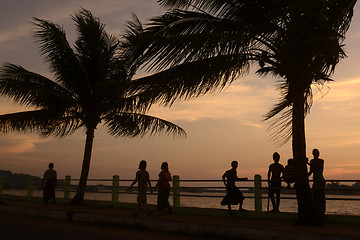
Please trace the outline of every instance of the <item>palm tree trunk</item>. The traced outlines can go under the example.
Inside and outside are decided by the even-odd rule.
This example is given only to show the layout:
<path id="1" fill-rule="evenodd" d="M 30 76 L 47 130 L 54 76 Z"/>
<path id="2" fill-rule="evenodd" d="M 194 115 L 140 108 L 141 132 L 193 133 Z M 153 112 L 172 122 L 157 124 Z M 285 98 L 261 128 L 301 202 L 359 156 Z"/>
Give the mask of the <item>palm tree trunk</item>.
<path id="1" fill-rule="evenodd" d="M 309 225 L 321 224 L 321 217 L 317 213 L 312 198 L 312 194 L 309 183 L 307 165 L 306 151 L 305 128 L 305 110 L 304 112 L 305 100 L 303 94 L 298 94 L 294 97 L 292 118 L 293 124 L 292 126 L 293 130 L 293 139 L 292 143 L 293 153 L 293 157 L 295 164 L 296 169 L 295 180 L 296 194 L 298 205 L 298 214 L 296 224 Z"/>
<path id="2" fill-rule="evenodd" d="M 70 203 L 71 204 L 82 204 L 83 202 L 86 188 L 87 182 L 90 166 L 90 162 L 91 158 L 92 150 L 94 135 L 95 128 L 88 128 L 86 134 L 86 140 L 84 154 L 82 167 L 80 179 L 77 190 L 76 194 Z"/>

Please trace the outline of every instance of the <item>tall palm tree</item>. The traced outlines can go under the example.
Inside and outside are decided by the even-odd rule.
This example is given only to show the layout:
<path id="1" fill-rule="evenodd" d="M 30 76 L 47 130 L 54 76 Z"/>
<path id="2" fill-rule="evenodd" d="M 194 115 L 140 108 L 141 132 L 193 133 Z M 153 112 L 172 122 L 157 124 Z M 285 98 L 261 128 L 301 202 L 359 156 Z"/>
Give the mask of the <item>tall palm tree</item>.
<path id="1" fill-rule="evenodd" d="M 265 116 L 267 120 L 279 115 L 269 127 L 274 130 L 275 139 L 288 140 L 292 137 L 293 156 L 297 164 L 297 176 L 296 181 L 298 205 L 298 223 L 319 223 L 319 215 L 314 209 L 306 169 L 305 117 L 311 106 L 311 84 L 329 81 L 338 61 L 345 56 L 341 43 L 350 23 L 355 0 L 314 0 L 310 1 L 296 0 L 257 0 L 163 0 L 159 3 L 174 9 L 161 16 L 154 18 L 144 31 L 140 25 L 131 27 L 127 37 L 135 64 L 146 63 L 149 70 L 155 70 L 159 72 L 143 80 L 142 87 L 150 86 L 160 93 L 156 99 L 167 105 L 177 100 L 190 98 L 223 88 L 248 71 L 249 67 L 257 65 L 257 73 L 265 75 L 271 73 L 282 81 L 279 88 L 283 99 Z"/>
<path id="2" fill-rule="evenodd" d="M 30 132 L 40 132 L 42 136 L 53 136 L 64 137 L 70 135 L 80 128 L 86 128 L 86 140 L 80 179 L 75 197 L 71 203 L 82 203 L 84 196 L 89 170 L 95 129 L 100 123 L 106 126 L 110 135 L 117 137 L 142 137 L 147 133 L 154 134 L 162 132 L 179 136 L 186 134 L 183 129 L 172 123 L 146 114 L 150 107 L 152 102 L 151 98 L 142 92 L 133 93 L 129 91 L 134 84 L 138 85 L 138 80 L 132 80 L 136 70 L 136 66 L 131 66 L 127 59 L 124 49 L 117 38 L 105 32 L 104 25 L 87 10 L 83 9 L 72 17 L 76 24 L 78 37 L 73 50 L 67 40 L 64 30 L 59 26 L 49 21 L 34 18 L 34 23 L 37 28 L 35 35 L 40 46 L 42 54 L 46 55 L 46 61 L 50 63 L 50 69 L 56 78 L 52 80 L 39 74 L 27 70 L 20 66 L 12 64 L 5 64 L 0 70 L 0 95 L 10 98 L 21 105 L 32 108 L 28 111 L 0 115 L 0 133 L 6 133 L 11 131 Z"/>
<path id="3" fill-rule="evenodd" d="M 305 118 L 312 106 L 312 93 L 311 88 L 312 84 L 322 84 L 328 81 L 332 81 L 330 77 L 339 61 L 346 56 L 344 52 L 342 43 L 345 38 L 345 34 L 348 29 L 353 13 L 353 8 L 356 1 L 315 1 L 305 4 L 294 1 L 289 5 L 288 13 L 292 17 L 276 24 L 277 30 L 273 36 L 262 39 L 266 44 L 261 53 L 259 74 L 272 74 L 281 78 L 279 88 L 281 95 L 281 100 L 266 116 L 266 121 L 275 117 L 270 128 L 274 130 L 274 137 L 287 140 L 292 138 L 293 157 L 297 165 L 296 184 L 298 203 L 298 223 L 318 222 L 321 215 L 320 209 L 316 209 L 312 202 L 311 192 L 307 175 L 306 159 Z"/>

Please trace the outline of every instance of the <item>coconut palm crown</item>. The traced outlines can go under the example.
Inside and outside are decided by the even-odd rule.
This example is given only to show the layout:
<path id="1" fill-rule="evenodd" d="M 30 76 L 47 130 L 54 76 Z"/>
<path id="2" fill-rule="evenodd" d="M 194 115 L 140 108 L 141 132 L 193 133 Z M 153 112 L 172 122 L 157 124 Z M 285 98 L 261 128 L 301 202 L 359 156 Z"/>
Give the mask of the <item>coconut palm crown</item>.
<path id="1" fill-rule="evenodd" d="M 20 105 L 31 108 L 29 111 L 0 115 L 0 132 L 4 134 L 12 131 L 25 132 L 37 132 L 46 137 L 51 135 L 61 137 L 67 136 L 82 128 L 86 128 L 86 141 L 81 175 L 76 196 L 73 200 L 74 203 L 83 201 L 90 164 L 94 133 L 99 124 L 103 124 L 108 130 L 109 134 L 118 137 L 141 137 L 148 133 L 153 134 L 163 132 L 177 136 L 185 135 L 184 130 L 175 124 L 146 114 L 153 102 L 150 97 L 140 92 L 134 93 L 129 92 L 133 84 L 139 85 L 133 77 L 137 68 L 129 63 L 125 54 L 125 50 L 117 38 L 105 32 L 104 25 L 87 10 L 82 9 L 72 17 L 77 27 L 78 36 L 73 49 L 66 38 L 63 28 L 49 21 L 35 18 L 33 22 L 36 27 L 35 36 L 41 48 L 42 54 L 46 56 L 46 60 L 50 65 L 50 71 L 56 76 L 53 80 L 39 74 L 27 70 L 20 66 L 12 64 L 6 64 L 0 68 L 0 95 L 12 99 Z"/>

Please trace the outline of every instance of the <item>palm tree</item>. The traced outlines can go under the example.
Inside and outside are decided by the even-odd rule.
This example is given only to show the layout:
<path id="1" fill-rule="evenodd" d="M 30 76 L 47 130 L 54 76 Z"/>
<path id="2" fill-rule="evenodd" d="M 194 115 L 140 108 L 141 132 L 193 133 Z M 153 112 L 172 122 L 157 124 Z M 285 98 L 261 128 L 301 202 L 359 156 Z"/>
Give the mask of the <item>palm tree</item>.
<path id="1" fill-rule="evenodd" d="M 131 66 L 127 59 L 124 49 L 117 38 L 105 32 L 104 25 L 87 10 L 83 9 L 72 17 L 76 24 L 78 37 L 73 50 L 66 38 L 64 30 L 52 22 L 35 18 L 34 23 L 37 28 L 35 35 L 40 46 L 42 54 L 46 55 L 46 61 L 50 63 L 50 70 L 55 76 L 54 80 L 27 70 L 20 66 L 12 64 L 5 64 L 0 71 L 0 94 L 13 100 L 21 105 L 32 108 L 28 111 L 0 115 L 0 132 L 5 133 L 12 131 L 29 132 L 37 132 L 46 137 L 52 135 L 59 137 L 66 137 L 81 128 L 86 128 L 86 140 L 81 175 L 76 194 L 71 203 L 82 203 L 84 196 L 89 170 L 95 129 L 100 124 L 105 125 L 108 129 L 109 134 L 118 137 L 142 137 L 147 133 L 154 134 L 162 132 L 179 136 L 186 134 L 183 129 L 172 123 L 146 114 L 153 102 L 146 94 L 139 92 L 132 94 L 129 90 L 134 84 L 138 85 L 138 80 L 132 80 L 136 70 L 136 66 Z"/>
<path id="2" fill-rule="evenodd" d="M 215 0 L 163 0 L 159 3 L 174 9 L 161 16 L 154 18 L 144 31 L 140 25 L 133 24 L 126 37 L 136 64 L 145 63 L 149 70 L 155 70 L 159 72 L 143 80 L 141 87 L 155 87 L 158 95 L 157 99 L 165 104 L 170 104 L 177 100 L 190 98 L 221 89 L 232 82 L 238 77 L 247 72 L 251 65 L 258 65 L 257 73 L 261 75 L 272 74 L 282 81 L 279 88 L 283 99 L 266 115 L 265 120 L 281 115 L 270 124 L 270 129 L 275 130 L 274 136 L 276 140 L 288 140 L 292 137 L 293 156 L 297 164 L 297 176 L 298 222 L 303 224 L 320 222 L 319 216 L 314 209 L 306 168 L 305 117 L 311 106 L 311 84 L 329 81 L 338 61 L 345 56 L 341 43 L 349 26 L 356 0 L 315 0 L 311 1 L 295 0 L 291 1 Z"/>
<path id="3" fill-rule="evenodd" d="M 292 137 L 293 157 L 297 165 L 296 186 L 298 205 L 298 223 L 317 223 L 321 217 L 320 209 L 316 209 L 312 202 L 312 196 L 307 175 L 306 158 L 305 118 L 312 106 L 312 96 L 311 85 L 316 84 L 322 84 L 328 81 L 333 81 L 329 78 L 333 73 L 338 62 L 346 56 L 344 52 L 342 43 L 345 38 L 344 35 L 348 29 L 352 17 L 355 1 L 314 1 L 305 5 L 295 1 L 290 6 L 288 12 L 292 19 L 285 19 L 282 23 L 277 25 L 276 33 L 269 38 L 262 39 L 267 47 L 263 48 L 261 53 L 259 74 L 270 74 L 280 77 L 279 89 L 281 94 L 280 102 L 266 115 L 266 120 L 279 116 L 273 120 L 270 127 L 274 132 L 275 139 L 282 139 L 286 141 Z"/>

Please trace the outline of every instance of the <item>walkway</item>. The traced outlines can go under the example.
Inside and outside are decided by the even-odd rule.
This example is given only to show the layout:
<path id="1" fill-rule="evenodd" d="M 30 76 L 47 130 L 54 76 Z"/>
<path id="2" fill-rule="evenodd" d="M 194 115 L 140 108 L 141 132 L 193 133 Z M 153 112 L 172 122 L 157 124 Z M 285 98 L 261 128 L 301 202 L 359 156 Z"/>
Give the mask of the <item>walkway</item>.
<path id="1" fill-rule="evenodd" d="M 127 204 L 119 204 L 115 207 L 108 204 L 98 204 L 101 202 L 88 202 L 83 206 L 69 206 L 63 203 L 51 204 L 45 206 L 39 201 L 24 201 L 18 200 L 4 199 L 0 201 L 0 212 L 28 216 L 49 218 L 77 222 L 84 222 L 96 224 L 106 224 L 128 226 L 135 226 L 140 228 L 144 228 L 156 231 L 175 232 L 192 235 L 209 236 L 218 236 L 223 238 L 252 239 L 280 240 L 285 239 L 300 240 L 304 239 L 311 240 L 335 240 L 339 239 L 344 240 L 360 240 L 360 217 L 335 217 L 329 216 L 323 226 L 302 226 L 294 225 L 295 214 L 275 214 L 265 213 L 259 218 L 254 218 L 254 212 L 238 213 L 236 217 L 230 218 L 226 216 L 226 210 L 203 209 L 193 208 L 181 208 L 176 210 L 173 214 L 167 215 L 159 215 L 155 213 L 149 217 L 143 212 L 136 216 L 132 215 L 133 211 L 133 205 Z"/>

